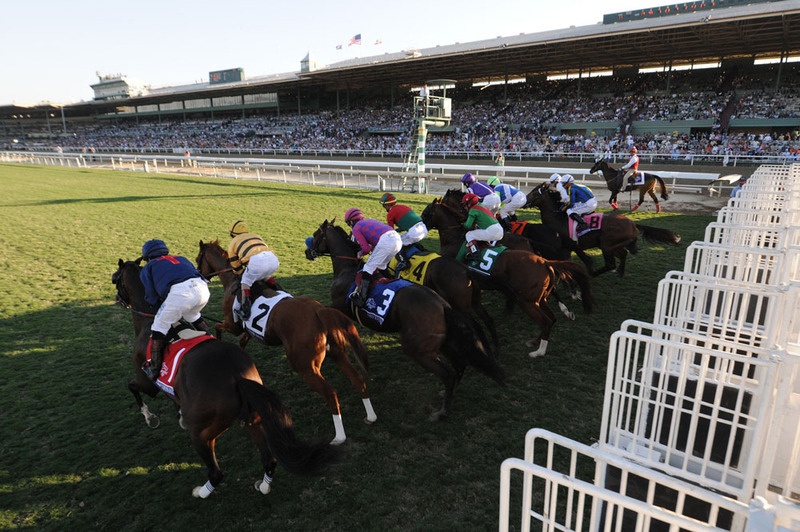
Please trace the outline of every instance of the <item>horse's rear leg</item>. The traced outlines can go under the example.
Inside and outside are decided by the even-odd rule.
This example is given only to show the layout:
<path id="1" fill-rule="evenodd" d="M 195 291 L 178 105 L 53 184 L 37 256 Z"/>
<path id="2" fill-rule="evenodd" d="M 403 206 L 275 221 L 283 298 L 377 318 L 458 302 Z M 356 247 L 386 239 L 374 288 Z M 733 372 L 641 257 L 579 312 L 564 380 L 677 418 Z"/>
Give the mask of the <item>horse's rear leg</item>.
<path id="1" fill-rule="evenodd" d="M 222 481 L 224 476 L 219 467 L 215 453 L 215 438 L 205 439 L 197 430 L 192 430 L 191 438 L 194 448 L 207 467 L 208 480 L 204 485 L 193 488 L 192 495 L 198 498 L 207 498 Z"/>
<path id="2" fill-rule="evenodd" d="M 362 399 L 365 408 L 366 414 L 364 421 L 367 424 L 372 424 L 377 420 L 377 416 L 372 406 L 364 376 L 355 368 L 348 357 L 346 352 L 337 349 L 332 346 L 328 356 L 333 359 L 339 368 L 347 377 Z"/>
<path id="3" fill-rule="evenodd" d="M 545 355 L 547 348 L 551 331 L 556 319 L 555 315 L 546 303 L 527 301 L 521 301 L 520 305 L 525 312 L 529 316 L 540 326 L 541 331 L 538 338 L 529 340 L 525 342 L 526 346 L 531 347 L 538 344 L 538 349 L 529 353 L 530 358 L 535 358 Z"/>
<path id="4" fill-rule="evenodd" d="M 440 410 L 431 414 L 430 421 L 441 421 L 449 415 L 453 396 L 457 378 L 455 372 L 441 361 L 435 352 L 427 352 L 417 347 L 403 345 L 403 349 L 406 354 L 424 368 L 438 377 L 444 385 L 443 402 Z"/>
<path id="5" fill-rule="evenodd" d="M 341 416 L 339 400 L 336 392 L 319 372 L 319 368 L 314 368 L 310 367 L 298 372 L 310 389 L 320 394 L 328 405 L 333 418 L 335 432 L 335 436 L 331 443 L 333 445 L 339 445 L 345 441 L 346 437 Z"/>
<path id="6" fill-rule="evenodd" d="M 270 451 L 263 430 L 263 426 L 259 424 L 252 424 L 249 428 L 252 439 L 258 448 L 264 472 L 263 478 L 255 482 L 255 489 L 264 495 L 268 494 L 271 490 L 271 484 L 273 480 L 277 463 Z"/>

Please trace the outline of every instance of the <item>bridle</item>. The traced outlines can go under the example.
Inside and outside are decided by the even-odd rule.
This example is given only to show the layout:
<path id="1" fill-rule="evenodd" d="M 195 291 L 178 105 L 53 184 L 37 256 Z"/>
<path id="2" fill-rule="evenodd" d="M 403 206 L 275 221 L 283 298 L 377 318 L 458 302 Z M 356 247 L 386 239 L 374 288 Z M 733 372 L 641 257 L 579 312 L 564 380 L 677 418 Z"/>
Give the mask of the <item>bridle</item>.
<path id="1" fill-rule="evenodd" d="M 312 241 L 314 244 L 306 249 L 306 257 L 312 260 L 322 256 L 330 256 L 333 258 L 355 261 L 359 261 L 363 260 L 352 256 L 333 255 L 329 252 L 322 252 L 318 250 L 316 244 L 317 240 L 312 237 Z M 318 241 L 327 240 L 327 237 L 325 233 L 327 231 L 327 227 L 323 227 L 324 224 L 319 227 L 320 236 Z M 328 227 L 337 227 L 331 224 Z"/>
<path id="2" fill-rule="evenodd" d="M 130 296 L 123 282 L 123 273 L 121 269 L 115 275 L 114 282 L 117 290 L 116 303 L 124 308 L 131 310 L 134 313 L 141 316 L 150 318 L 155 317 L 155 313 L 148 313 L 135 309 L 130 302 Z"/>
<path id="3" fill-rule="evenodd" d="M 198 271 L 202 271 L 202 267 L 204 262 L 208 264 L 209 268 L 211 268 L 211 264 L 206 257 L 206 249 L 205 244 L 199 253 L 197 267 Z M 233 271 L 233 268 L 229 266 L 228 268 L 220 269 L 222 270 L 213 271 L 204 277 L 208 280 L 223 273 L 229 272 Z M 228 264 L 230 263 L 228 258 L 225 259 Z"/>

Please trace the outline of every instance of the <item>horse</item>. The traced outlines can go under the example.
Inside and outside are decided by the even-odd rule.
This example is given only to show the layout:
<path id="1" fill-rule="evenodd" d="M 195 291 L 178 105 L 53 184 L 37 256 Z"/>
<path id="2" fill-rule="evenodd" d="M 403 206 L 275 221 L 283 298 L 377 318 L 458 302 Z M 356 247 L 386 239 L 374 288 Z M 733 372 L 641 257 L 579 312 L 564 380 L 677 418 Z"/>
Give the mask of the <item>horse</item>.
<path id="1" fill-rule="evenodd" d="M 184 353 L 176 370 L 172 399 L 178 409 L 180 425 L 188 431 L 194 448 L 207 467 L 207 482 L 192 489 L 192 496 L 207 498 L 224 479 L 215 454 L 217 438 L 237 421 L 247 424 L 251 437 L 259 451 L 264 472 L 263 478 L 255 482 L 255 489 L 265 495 L 270 492 L 277 463 L 293 474 L 312 476 L 322 475 L 341 458 L 341 450 L 326 443 L 307 443 L 300 440 L 294 430 L 290 413 L 275 392 L 265 387 L 253 360 L 237 345 L 208 337 Z M 144 288 L 140 278 L 140 261 L 120 261 L 111 279 L 117 290 L 116 303 L 131 310 L 135 335 L 132 359 L 136 373 L 128 385 L 149 427 L 154 428 L 159 424 L 158 416 L 152 413 L 142 399 L 142 392 L 153 398 L 160 390 L 141 370 L 145 359 L 155 310 L 144 299 Z"/>
<path id="2" fill-rule="evenodd" d="M 511 221 L 512 232 L 506 231 L 498 244 L 513 249 L 525 251 L 531 251 L 549 260 L 570 260 L 572 253 L 571 248 L 563 243 L 561 235 L 557 230 L 545 224 Z M 441 199 L 442 203 L 456 210 L 462 209 L 461 202 L 465 193 L 457 189 L 448 189 Z M 575 320 L 576 316 L 562 301 L 556 289 L 551 294 L 563 314 L 571 320 Z M 477 278 L 483 281 L 482 285 L 483 289 L 498 289 L 507 293 L 503 283 L 490 283 L 484 275 Z M 591 268 L 592 264 L 591 257 L 581 251 L 577 251 L 579 258 L 583 261 L 587 268 Z M 580 296 L 573 286 L 569 286 L 569 291 L 572 298 L 577 300 Z M 512 293 L 512 301 L 507 305 L 510 309 L 514 303 Z"/>
<path id="3" fill-rule="evenodd" d="M 601 172 L 611 193 L 609 200 L 610 204 L 614 210 L 618 209 L 617 195 L 621 191 L 626 191 L 639 190 L 639 202 L 631 209 L 631 213 L 635 211 L 640 207 L 644 200 L 645 194 L 648 194 L 654 202 L 656 207 L 656 212 L 661 212 L 661 206 L 658 198 L 655 193 L 655 187 L 657 183 L 661 188 L 661 198 L 665 200 L 669 200 L 668 190 L 667 186 L 663 179 L 657 175 L 649 173 L 643 173 L 644 179 L 644 183 L 639 185 L 627 184 L 623 190 L 622 180 L 626 170 L 613 168 L 603 159 L 598 159 L 591 168 L 589 172 L 593 174 L 599 171 Z"/>
<path id="4" fill-rule="evenodd" d="M 622 215 L 610 213 L 591 215 L 600 217 L 599 228 L 590 223 L 591 230 L 579 236 L 577 242 L 569 236 L 569 220 L 567 214 L 559 209 L 559 197 L 557 192 L 550 190 L 546 182 L 527 193 L 528 201 L 526 207 L 535 207 L 540 210 L 542 221 L 559 231 L 563 236 L 565 245 L 570 245 L 574 251 L 599 248 L 604 260 L 604 267 L 594 270 L 590 268 L 590 272 L 594 277 L 609 271 L 615 271 L 619 277 L 624 276 L 626 261 L 628 253 L 634 254 L 638 253 L 637 243 L 640 232 L 648 242 L 678 245 L 681 239 L 680 235 L 670 230 L 640 224 Z"/>
<path id="5" fill-rule="evenodd" d="M 366 411 L 365 423 L 372 424 L 377 420 L 367 389 L 365 378 L 352 364 L 347 353 L 348 346 L 362 370 L 366 373 L 368 366 L 367 353 L 356 328 L 349 318 L 339 311 L 322 305 L 319 301 L 306 297 L 284 297 L 271 306 L 266 299 L 259 299 L 259 294 L 267 298 L 282 294 L 259 282 L 252 287 L 254 300 L 259 304 L 251 310 L 251 318 L 244 327 L 242 321 L 234 319 L 233 303 L 240 289 L 241 277 L 233 273 L 229 263 L 227 251 L 220 246 L 218 241 L 204 243 L 201 239 L 196 263 L 198 270 L 207 278 L 219 277 L 223 285 L 224 294 L 222 303 L 223 321 L 215 325 L 217 337 L 221 338 L 223 331 L 238 336 L 245 329 L 248 334 L 245 339 L 254 336 L 267 345 L 274 346 L 283 345 L 290 367 L 301 376 L 311 390 L 320 394 L 328 406 L 334 421 L 335 436 L 331 443 L 335 445 L 343 443 L 346 439 L 337 392 L 327 381 L 320 371 L 326 356 L 334 361 L 360 395 Z"/>
<path id="6" fill-rule="evenodd" d="M 357 257 L 358 245 L 350 239 L 343 228 L 325 220 L 315 231 L 307 242 L 306 259 L 311 260 L 327 255 L 331 257 L 334 278 L 330 290 L 332 305 L 363 325 L 380 332 L 399 332 L 403 352 L 412 360 L 439 378 L 444 387 L 443 401 L 440 409 L 429 416 L 432 421 L 441 420 L 449 416 L 455 387 L 469 364 L 501 385 L 505 386 L 505 374 L 488 348 L 484 334 L 471 315 L 457 311 L 438 294 L 425 286 L 402 281 L 403 286 L 395 290 L 384 284 L 380 289 L 380 298 L 371 312 L 348 301 L 357 273 L 363 266 L 363 261 Z M 445 363 L 440 354 L 450 363 Z"/>
<path id="7" fill-rule="evenodd" d="M 528 354 L 533 358 L 546 354 L 550 334 L 556 319 L 546 300 L 553 292 L 558 281 L 572 285 L 576 285 L 581 289 L 584 310 L 589 313 L 592 308 L 592 290 L 589 276 L 583 265 L 567 260 L 547 260 L 532 252 L 509 248 L 493 256 L 490 277 L 508 283 L 514 290 L 516 302 L 529 317 L 540 326 L 541 331 L 539 337 L 527 341 L 526 345 L 530 347 L 538 344 L 538 348 Z M 438 229 L 442 255 L 455 257 L 465 241 L 466 228 L 463 226 L 466 216 L 464 212 L 445 203 L 440 199 L 436 199 L 423 210 L 422 218 L 429 229 Z"/>

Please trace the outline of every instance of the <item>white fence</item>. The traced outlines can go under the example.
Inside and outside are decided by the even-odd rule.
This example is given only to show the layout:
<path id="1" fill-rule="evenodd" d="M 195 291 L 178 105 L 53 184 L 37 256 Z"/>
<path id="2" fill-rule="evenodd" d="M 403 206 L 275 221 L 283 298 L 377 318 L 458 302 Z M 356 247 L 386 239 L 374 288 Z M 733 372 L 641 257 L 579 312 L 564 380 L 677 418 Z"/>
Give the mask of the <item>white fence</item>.
<path id="1" fill-rule="evenodd" d="M 660 283 L 652 324 L 628 320 L 611 336 L 601 432 L 597 445 L 591 448 L 543 431 L 532 430 L 526 438 L 524 459 L 510 458 L 501 465 L 500 530 L 509 530 L 512 504 L 521 505 L 520 530 L 530 530 L 535 522 L 543 530 L 728 530 L 752 532 L 800 531 L 800 246 L 800 165 L 760 167 L 747 182 L 740 197 L 731 199 L 705 231 L 706 241 L 693 243 L 687 250 L 683 271 L 670 271 Z M 521 488 L 514 485 L 512 471 L 522 475 Z"/>
<path id="2" fill-rule="evenodd" d="M 0 151 L 0 161 L 68 167 L 93 167 L 145 172 L 177 172 L 197 175 L 238 179 L 273 180 L 326 186 L 368 188 L 379 190 L 442 193 L 449 188 L 460 186 L 460 178 L 468 171 L 483 179 L 502 173 L 503 181 L 522 189 L 529 189 L 547 179 L 552 173 L 571 174 L 579 181 L 595 187 L 607 187 L 601 176 L 588 173 L 594 161 L 588 161 L 584 166 L 575 166 L 575 160 L 552 166 L 509 166 L 499 167 L 489 164 L 427 164 L 424 175 L 410 170 L 405 163 L 378 160 L 310 159 L 293 159 L 164 155 L 35 152 Z M 720 173 L 660 171 L 656 173 L 665 180 L 671 191 L 701 193 L 708 192 L 712 182 L 719 177 Z"/>

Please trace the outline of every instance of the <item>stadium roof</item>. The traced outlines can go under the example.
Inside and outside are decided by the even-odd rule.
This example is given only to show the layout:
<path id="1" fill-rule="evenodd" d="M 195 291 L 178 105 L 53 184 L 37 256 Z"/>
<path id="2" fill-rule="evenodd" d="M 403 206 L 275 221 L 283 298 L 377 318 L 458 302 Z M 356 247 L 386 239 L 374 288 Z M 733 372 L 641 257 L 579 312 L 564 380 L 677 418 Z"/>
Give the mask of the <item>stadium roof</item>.
<path id="1" fill-rule="evenodd" d="M 72 104 L 65 107 L 79 113 L 105 112 L 117 106 L 167 102 L 186 97 L 208 97 L 266 92 L 282 92 L 314 87 L 328 90 L 418 86 L 432 79 L 448 78 L 463 83 L 581 71 L 585 72 L 625 68 L 668 67 L 672 64 L 705 63 L 739 58 L 748 59 L 800 55 L 800 0 L 780 0 L 773 2 L 761 3 L 616 23 L 585 26 L 407 51 L 343 61 L 311 71 L 254 77 L 242 82 L 166 87 L 153 90 L 146 96 L 121 100 Z M 10 107 L 2 107 L 0 115 L 15 112 Z"/>

